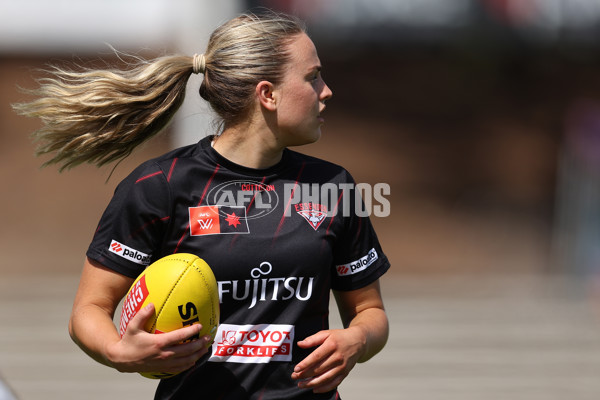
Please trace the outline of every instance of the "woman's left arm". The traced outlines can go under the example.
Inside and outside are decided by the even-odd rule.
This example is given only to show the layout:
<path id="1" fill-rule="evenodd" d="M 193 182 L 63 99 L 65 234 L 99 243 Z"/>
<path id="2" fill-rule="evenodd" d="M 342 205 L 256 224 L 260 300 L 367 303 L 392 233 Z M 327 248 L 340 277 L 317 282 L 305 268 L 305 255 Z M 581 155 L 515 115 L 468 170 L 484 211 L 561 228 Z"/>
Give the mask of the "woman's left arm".
<path id="1" fill-rule="evenodd" d="M 317 348 L 296 366 L 291 378 L 299 380 L 298 386 L 302 388 L 310 388 L 316 393 L 328 392 L 336 388 L 350 372 L 357 362 L 365 362 L 379 352 L 386 345 L 389 329 L 387 317 L 385 312 L 378 280 L 363 288 L 349 292 L 333 291 L 345 329 L 321 331 L 298 342 L 298 346 L 302 348 Z"/>

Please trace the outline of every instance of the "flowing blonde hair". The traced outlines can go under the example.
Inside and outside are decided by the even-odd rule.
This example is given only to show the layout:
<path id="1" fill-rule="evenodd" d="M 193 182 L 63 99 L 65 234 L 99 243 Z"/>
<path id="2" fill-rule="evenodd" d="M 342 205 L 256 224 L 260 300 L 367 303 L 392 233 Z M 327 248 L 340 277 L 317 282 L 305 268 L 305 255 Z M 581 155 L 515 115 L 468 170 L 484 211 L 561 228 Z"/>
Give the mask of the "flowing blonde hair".
<path id="1" fill-rule="evenodd" d="M 38 80 L 39 88 L 25 91 L 36 97 L 34 101 L 12 105 L 18 114 L 42 119 L 43 126 L 32 134 L 37 143 L 36 155 L 53 154 L 44 165 L 57 164 L 61 171 L 86 162 L 100 166 L 125 158 L 139 145 L 162 131 L 172 118 L 184 100 L 186 85 L 194 67 L 194 57 L 171 54 L 148 61 L 138 57 L 125 68 L 100 70 L 92 69 L 70 70 L 54 66 L 45 72 L 49 75 Z M 294 35 L 305 32 L 304 25 L 295 17 L 269 12 L 260 15 L 244 14 L 227 22 L 215 30 L 211 36 L 205 54 L 204 79 L 200 88 L 200 95 L 207 100 L 224 125 L 237 123 L 245 117 L 253 100 L 254 87 L 259 81 L 268 80 L 275 84 L 280 81 L 289 56 L 286 46 Z"/>

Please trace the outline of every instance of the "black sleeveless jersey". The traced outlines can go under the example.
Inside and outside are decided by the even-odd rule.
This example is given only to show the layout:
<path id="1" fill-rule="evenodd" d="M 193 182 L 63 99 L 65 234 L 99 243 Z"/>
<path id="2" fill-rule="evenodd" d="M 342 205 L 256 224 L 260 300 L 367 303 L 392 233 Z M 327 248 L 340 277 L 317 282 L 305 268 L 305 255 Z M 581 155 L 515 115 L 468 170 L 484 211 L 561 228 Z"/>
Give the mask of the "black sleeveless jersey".
<path id="1" fill-rule="evenodd" d="M 336 390 L 320 396 L 299 387 L 291 378 L 294 366 L 312 351 L 299 348 L 296 342 L 327 328 L 330 290 L 348 291 L 361 288 L 377 280 L 390 267 L 354 186 L 354 181 L 348 172 L 339 166 L 286 149 L 280 162 L 267 169 L 251 169 L 230 162 L 215 151 L 208 136 L 197 144 L 178 149 L 141 165 L 117 186 L 113 198 L 104 213 L 87 253 L 88 257 L 122 274 L 134 278 L 152 261 L 173 253 L 193 253 L 204 259 L 213 270 L 218 283 L 221 311 L 221 320 L 215 340 L 208 354 L 191 369 L 172 378 L 161 380 L 156 393 L 156 399 L 334 399 L 338 397 Z"/>

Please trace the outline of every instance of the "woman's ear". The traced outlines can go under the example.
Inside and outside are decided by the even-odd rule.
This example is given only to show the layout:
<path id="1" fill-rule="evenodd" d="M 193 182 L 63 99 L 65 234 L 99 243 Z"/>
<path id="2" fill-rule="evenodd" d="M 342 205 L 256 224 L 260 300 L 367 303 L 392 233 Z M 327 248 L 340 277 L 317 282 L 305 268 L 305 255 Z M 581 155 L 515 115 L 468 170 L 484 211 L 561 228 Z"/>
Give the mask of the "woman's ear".
<path id="1" fill-rule="evenodd" d="M 256 96 L 261 106 L 270 111 L 276 111 L 277 107 L 276 97 L 274 85 L 268 81 L 262 81 L 257 84 L 256 89 Z"/>

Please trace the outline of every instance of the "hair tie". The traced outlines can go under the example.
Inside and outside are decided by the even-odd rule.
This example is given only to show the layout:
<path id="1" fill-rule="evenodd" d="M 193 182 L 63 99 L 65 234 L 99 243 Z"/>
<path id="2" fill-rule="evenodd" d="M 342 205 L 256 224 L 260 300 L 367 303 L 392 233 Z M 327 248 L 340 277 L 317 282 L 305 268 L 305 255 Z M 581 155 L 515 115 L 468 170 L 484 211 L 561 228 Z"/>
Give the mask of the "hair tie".
<path id="1" fill-rule="evenodd" d="M 200 73 L 204 74 L 206 65 L 205 57 L 204 54 L 194 54 L 193 59 L 193 73 L 196 74 Z"/>

